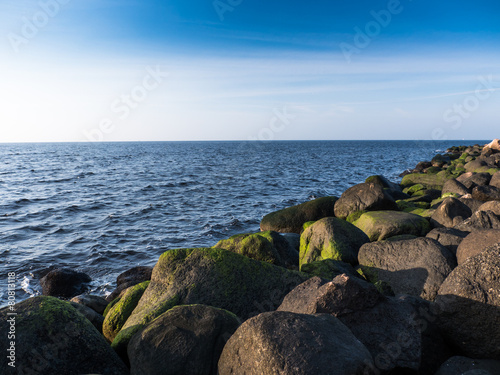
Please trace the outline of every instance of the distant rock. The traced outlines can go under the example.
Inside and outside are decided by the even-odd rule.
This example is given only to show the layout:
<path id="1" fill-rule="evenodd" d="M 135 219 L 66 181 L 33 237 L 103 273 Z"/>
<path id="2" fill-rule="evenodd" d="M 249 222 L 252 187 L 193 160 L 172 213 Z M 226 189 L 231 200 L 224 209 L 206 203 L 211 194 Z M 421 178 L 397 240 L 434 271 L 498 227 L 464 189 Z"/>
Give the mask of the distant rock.
<path id="1" fill-rule="evenodd" d="M 373 183 L 363 183 L 351 187 L 344 192 L 335 204 L 335 216 L 342 219 L 346 218 L 351 214 L 357 211 L 361 211 L 365 210 L 369 211 L 386 210 L 398 210 L 396 202 L 379 184 Z"/>
<path id="2" fill-rule="evenodd" d="M 329 314 L 311 315 L 279 311 L 261 314 L 244 322 L 237 330 L 225 346 L 219 361 L 219 375 L 239 374 L 308 375 L 328 374 L 333 375 L 362 375 L 374 367 L 373 361 L 369 352 L 341 321 Z"/>
<path id="3" fill-rule="evenodd" d="M 41 278 L 40 283 L 42 287 L 42 294 L 48 296 L 71 298 L 86 291 L 89 286 L 85 285 L 93 280 L 87 274 L 75 271 L 71 269 L 63 268 L 58 268 L 51 271 Z"/>
<path id="4" fill-rule="evenodd" d="M 295 233 L 300 234 L 302 230 L 302 226 L 305 222 L 318 220 L 325 217 L 334 216 L 334 205 L 338 198 L 336 197 L 323 197 L 317 199 L 271 213 L 265 216 L 260 223 L 260 227 L 261 231 L 268 231 L 270 230 L 283 233 Z"/>
<path id="5" fill-rule="evenodd" d="M 236 330 L 240 323 L 235 315 L 225 310 L 203 305 L 176 306 L 162 314 L 144 329 L 133 337 L 128 346 L 128 356 L 130 360 L 132 375 L 172 375 L 176 374 L 205 375 L 218 375 L 217 363 L 227 341 Z"/>

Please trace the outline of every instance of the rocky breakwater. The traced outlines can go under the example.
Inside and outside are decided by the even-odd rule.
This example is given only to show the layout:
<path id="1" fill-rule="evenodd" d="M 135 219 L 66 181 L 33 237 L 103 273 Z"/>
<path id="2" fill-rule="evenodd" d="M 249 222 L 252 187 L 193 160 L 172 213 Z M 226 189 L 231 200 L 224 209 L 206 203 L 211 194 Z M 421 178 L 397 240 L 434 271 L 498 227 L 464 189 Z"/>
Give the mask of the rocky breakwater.
<path id="1" fill-rule="evenodd" d="M 325 197 L 272 213 L 262 219 L 261 232 L 242 234 L 220 241 L 211 248 L 173 249 L 163 253 L 154 268 L 136 267 L 118 276 L 116 289 L 107 300 L 83 294 L 66 301 L 52 296 L 39 296 L 1 310 L 0 329 L 7 333 L 9 312 L 16 311 L 16 366 L 27 374 L 279 374 L 349 375 L 356 374 L 454 374 L 463 373 L 500 374 L 500 145 L 495 141 L 485 146 L 455 147 L 405 173 L 400 185 L 380 176 L 372 176 L 345 191 L 340 197 Z M 66 270 L 56 270 L 43 280 L 45 294 L 68 298 L 82 292 L 89 277 Z M 6 335 L 0 338 L 3 347 L 9 348 Z M 8 369 L 5 356 L 0 361 L 1 368 Z"/>

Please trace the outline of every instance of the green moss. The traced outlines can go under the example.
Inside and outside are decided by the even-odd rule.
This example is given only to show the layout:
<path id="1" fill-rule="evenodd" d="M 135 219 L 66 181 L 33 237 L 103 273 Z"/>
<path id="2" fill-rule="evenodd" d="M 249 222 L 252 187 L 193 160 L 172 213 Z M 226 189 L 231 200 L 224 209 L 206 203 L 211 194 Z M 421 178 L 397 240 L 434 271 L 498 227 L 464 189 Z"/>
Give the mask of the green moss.
<path id="1" fill-rule="evenodd" d="M 114 306 L 120 301 L 121 297 L 117 297 L 107 305 L 104 311 L 103 316 L 106 317 L 108 313 L 111 309 Z"/>
<path id="2" fill-rule="evenodd" d="M 408 187 L 404 189 L 403 188 L 403 192 L 409 195 L 412 195 L 418 191 L 426 189 L 425 188 L 425 186 L 421 184 L 415 184 L 415 185 Z"/>
<path id="3" fill-rule="evenodd" d="M 305 230 L 309 227 L 313 225 L 316 221 L 308 221 L 304 223 L 302 227 L 303 232 Z"/>
<path id="4" fill-rule="evenodd" d="M 316 276 L 330 280 L 334 278 L 338 275 L 343 273 L 352 274 L 355 272 L 353 268 L 350 264 L 340 261 L 329 259 L 323 259 L 325 260 L 310 262 L 312 263 L 306 263 L 302 265 L 301 270 L 302 272 L 306 272 L 312 276 Z"/>
<path id="5" fill-rule="evenodd" d="M 366 210 L 362 210 L 360 211 L 356 211 L 350 214 L 346 219 L 346 221 L 352 224 L 353 223 L 360 218 L 363 214 L 367 212 Z"/>
<path id="6" fill-rule="evenodd" d="M 441 190 L 444 184 L 448 178 L 445 171 L 443 171 L 436 174 L 422 174 L 424 173 L 416 174 L 409 174 L 403 177 L 401 184 L 403 188 L 409 187 L 418 184 L 424 185 L 426 189 L 436 189 Z"/>

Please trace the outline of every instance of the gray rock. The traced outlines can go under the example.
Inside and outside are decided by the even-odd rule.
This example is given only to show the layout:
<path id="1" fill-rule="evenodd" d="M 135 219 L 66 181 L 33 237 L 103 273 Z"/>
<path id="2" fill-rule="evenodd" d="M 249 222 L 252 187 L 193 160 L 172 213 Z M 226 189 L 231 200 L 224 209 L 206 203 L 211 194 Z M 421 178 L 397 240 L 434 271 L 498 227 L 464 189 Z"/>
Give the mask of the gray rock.
<path id="1" fill-rule="evenodd" d="M 491 179 L 491 175 L 488 173 L 473 173 L 469 178 L 465 179 L 462 181 L 460 181 L 467 189 L 472 190 L 474 187 L 479 186 L 484 186 L 489 184 Z"/>
<path id="2" fill-rule="evenodd" d="M 469 218 L 454 226 L 454 228 L 463 231 L 474 232 L 472 231 L 483 229 L 500 229 L 500 217 L 496 215 L 490 211 L 477 211 Z"/>
<path id="3" fill-rule="evenodd" d="M 70 301 L 83 305 L 92 309 L 99 314 L 103 314 L 108 304 L 108 302 L 102 297 L 94 295 L 83 294 L 73 297 Z"/>
<path id="4" fill-rule="evenodd" d="M 128 347 L 128 356 L 130 360 L 132 375 L 167 375 L 171 374 L 210 375 L 217 375 L 217 363 L 222 352 L 224 346 L 229 338 L 236 330 L 240 323 L 237 317 L 228 311 L 203 305 L 192 305 L 188 306 L 177 306 L 161 315 L 144 329 L 133 337 Z"/>
<path id="5" fill-rule="evenodd" d="M 492 177 L 490 181 L 489 185 L 495 187 L 500 188 L 500 172 L 496 172 Z"/>
<path id="6" fill-rule="evenodd" d="M 104 320 L 104 317 L 89 307 L 86 306 L 75 302 L 70 302 L 71 305 L 88 320 L 89 320 L 96 329 L 101 333 L 102 333 L 102 329 Z"/>
<path id="7" fill-rule="evenodd" d="M 363 280 L 343 274 L 334 278 L 331 282 L 315 277 L 304 282 L 287 295 L 278 310 L 304 314 L 312 314 L 327 313 L 339 318 L 366 347 L 372 355 L 375 365 L 379 370 L 388 371 L 396 369 L 409 369 L 416 370 L 420 367 L 421 349 L 421 333 L 412 318 L 415 312 L 412 306 L 398 299 L 386 297 L 379 293 L 373 285 Z M 393 355 L 388 355 L 388 348 L 392 349 L 398 347 L 397 352 Z"/>
<path id="8" fill-rule="evenodd" d="M 456 265 L 456 261 L 453 254 L 438 242 L 429 238 L 418 238 L 413 240 L 399 241 L 384 241 L 362 245 L 357 258 L 363 270 L 372 282 L 385 281 L 390 285 L 396 294 L 407 294 L 421 297 L 428 300 L 433 300 L 444 280 Z"/>
<path id="9" fill-rule="evenodd" d="M 457 194 L 461 196 L 471 193 L 472 192 L 468 189 L 461 183 L 455 179 L 450 179 L 444 184 L 443 189 L 441 194 L 444 195 L 450 193 Z"/>
<path id="10" fill-rule="evenodd" d="M 344 192 L 335 204 L 335 216 L 339 218 L 344 219 L 352 213 L 365 210 L 371 211 L 384 210 L 398 210 L 398 206 L 394 200 L 380 185 L 373 183 L 363 183 L 351 187 Z"/>
<path id="11" fill-rule="evenodd" d="M 87 286 L 86 284 L 93 280 L 87 274 L 64 268 L 59 268 L 52 270 L 39 280 L 42 287 L 42 294 L 48 296 L 70 298 L 80 294 L 86 291 Z"/>
<path id="12" fill-rule="evenodd" d="M 499 188 L 492 186 L 477 186 L 473 188 L 472 193 L 472 197 L 477 200 L 484 202 L 493 201 L 500 201 L 500 188 Z"/>
<path id="13" fill-rule="evenodd" d="M 15 354 L 16 374 L 26 374 L 49 375 L 57 374 L 76 375 L 87 373 L 100 373 L 110 375 L 126 375 L 128 371 L 125 365 L 91 323 L 73 308 L 69 302 L 62 301 L 52 297 L 40 296 L 25 300 L 12 307 L 16 313 L 15 320 L 16 335 L 15 342 Z M 8 319 L 12 319 L 10 308 L 0 309 L 0 331 L 6 334 L 0 335 L 0 346 L 6 349 L 10 347 L 10 341 L 7 334 L 10 326 Z M 7 372 L 9 361 L 7 355 L 1 355 L 0 360 L 0 368 Z"/>
<path id="14" fill-rule="evenodd" d="M 459 374 L 470 375 L 496 375 L 500 374 L 500 361 L 496 360 L 480 359 L 473 359 L 459 356 L 455 356 L 444 362 L 435 375 L 455 375 Z"/>
<path id="15" fill-rule="evenodd" d="M 219 361 L 219 375 L 233 374 L 292 375 L 359 375 L 366 374 L 373 366 L 372 358 L 369 352 L 340 320 L 328 314 L 310 315 L 279 311 L 261 314 L 248 320 L 241 325 L 225 346 Z"/>
<path id="16" fill-rule="evenodd" d="M 337 276 L 344 273 L 350 276 L 355 277 L 362 277 L 356 271 L 353 266 L 349 264 L 344 262 L 331 259 L 324 259 L 326 260 L 316 261 L 310 263 L 302 264 L 301 271 L 306 273 L 310 275 L 318 276 L 327 280 L 331 280 Z"/>
<path id="17" fill-rule="evenodd" d="M 431 217 L 430 222 L 435 227 L 452 227 L 457 224 L 468 218 L 472 215 L 472 212 L 468 206 L 461 202 L 457 199 L 452 197 L 448 197 L 442 202 Z"/>
<path id="18" fill-rule="evenodd" d="M 480 253 L 487 248 L 500 242 L 500 229 L 488 229 L 484 230 L 478 230 L 471 233 L 466 237 L 458 247 L 456 255 L 457 255 L 457 261 L 458 265 L 464 263 L 467 259 L 476 255 Z"/>
<path id="19" fill-rule="evenodd" d="M 436 299 L 436 303 L 440 310 L 439 317 L 439 323 L 442 330 L 448 340 L 467 356 L 474 358 L 500 359 L 500 292 L 500 277 L 500 244 L 497 244 L 468 259 L 451 273 L 442 285 Z"/>
<path id="20" fill-rule="evenodd" d="M 472 213 L 476 212 L 484 202 L 477 200 L 472 198 L 472 195 L 469 195 L 468 193 L 468 195 L 458 198 L 460 202 L 464 203 L 464 204 L 470 208 Z"/>
<path id="21" fill-rule="evenodd" d="M 490 211 L 494 214 L 498 216 L 500 216 L 500 201 L 491 201 L 483 203 L 480 207 L 479 207 L 477 211 Z"/>
<path id="22" fill-rule="evenodd" d="M 425 236 L 432 239 L 438 241 L 442 245 L 449 249 L 453 254 L 456 254 L 457 249 L 460 244 L 463 240 L 469 233 L 452 228 L 440 227 L 442 228 L 435 228 Z"/>

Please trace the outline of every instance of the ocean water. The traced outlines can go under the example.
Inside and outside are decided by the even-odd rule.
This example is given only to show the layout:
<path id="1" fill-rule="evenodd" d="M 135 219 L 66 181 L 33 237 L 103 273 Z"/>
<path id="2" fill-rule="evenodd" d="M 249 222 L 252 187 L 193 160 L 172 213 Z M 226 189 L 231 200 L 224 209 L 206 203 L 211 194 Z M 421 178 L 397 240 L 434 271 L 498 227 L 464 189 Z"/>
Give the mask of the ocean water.
<path id="1" fill-rule="evenodd" d="M 103 295 L 113 290 L 117 274 L 137 265 L 153 265 L 164 251 L 174 248 L 212 246 L 219 240 L 238 233 L 258 232 L 260 219 L 267 213 L 322 196 L 339 195 L 347 188 L 374 174 L 382 174 L 396 182 L 400 181 L 399 174 L 453 145 L 483 143 L 487 141 L 292 141 L 288 142 L 201 142 L 0 144 L 0 254 L 1 272 L 0 305 L 6 305 L 7 272 L 15 272 L 17 277 L 17 302 L 40 293 L 39 280 L 41 274 L 51 267 L 68 267 L 88 273 L 93 278 L 92 293 Z"/>

